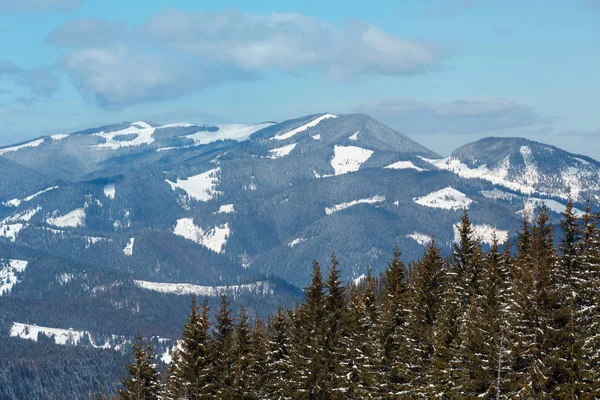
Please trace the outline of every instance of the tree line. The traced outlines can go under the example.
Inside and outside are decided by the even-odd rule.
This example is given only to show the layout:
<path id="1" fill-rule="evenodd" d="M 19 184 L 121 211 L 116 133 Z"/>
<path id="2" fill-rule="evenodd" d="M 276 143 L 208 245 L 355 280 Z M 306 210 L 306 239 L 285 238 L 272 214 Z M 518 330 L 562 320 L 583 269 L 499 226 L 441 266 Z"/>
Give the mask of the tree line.
<path id="1" fill-rule="evenodd" d="M 345 286 L 341 280 L 338 262 L 333 254 L 325 278 L 321 266 L 314 261 L 311 285 L 305 288 L 303 301 L 291 309 L 281 309 L 266 322 L 256 317 L 251 323 L 244 309 L 234 318 L 227 298 L 223 296 L 213 322 L 207 300 L 199 305 L 193 297 L 190 313 L 171 364 L 162 374 L 156 369 L 152 349 L 139 338 L 134 345 L 134 357 L 118 395 L 119 399 L 413 399 L 594 399 L 600 396 L 600 215 L 591 212 L 589 205 L 583 218 L 577 218 L 570 200 L 560 222 L 560 239 L 556 242 L 547 207 L 542 206 L 535 216 L 525 216 L 511 252 L 509 243 L 501 246 L 497 237 L 486 250 L 475 236 L 466 210 L 459 225 L 459 237 L 449 258 L 444 258 L 432 237 L 420 260 L 405 267 L 397 247 L 385 273 L 375 278 L 370 272 L 362 282 Z"/>

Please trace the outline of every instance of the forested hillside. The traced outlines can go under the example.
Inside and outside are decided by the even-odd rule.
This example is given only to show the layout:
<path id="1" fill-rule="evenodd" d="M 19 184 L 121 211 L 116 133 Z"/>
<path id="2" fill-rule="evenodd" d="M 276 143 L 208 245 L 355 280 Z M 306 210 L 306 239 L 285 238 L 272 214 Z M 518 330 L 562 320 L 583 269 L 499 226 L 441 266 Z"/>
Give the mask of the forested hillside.
<path id="1" fill-rule="evenodd" d="M 243 310 L 234 318 L 226 296 L 214 315 L 205 300 L 199 307 L 193 298 L 190 314 L 172 364 L 165 372 L 159 373 L 153 363 L 152 349 L 139 339 L 135 346 L 135 358 L 122 382 L 119 399 L 342 399 L 395 398 L 594 399 L 600 391 L 600 215 L 588 211 L 579 220 L 570 201 L 562 217 L 557 247 L 547 208 L 541 207 L 535 217 L 525 215 L 513 255 L 508 245 L 501 248 L 496 239 L 486 251 L 476 239 L 466 211 L 459 228 L 459 238 L 449 259 L 444 259 L 434 240 L 429 243 L 422 258 L 406 267 L 400 260 L 400 252 L 397 248 L 386 272 L 376 279 L 370 274 L 360 282 L 344 286 L 340 278 L 340 265 L 333 254 L 327 272 L 315 261 L 311 284 L 305 288 L 305 300 L 294 309 L 281 309 L 266 322 L 256 318 L 251 322 Z"/>

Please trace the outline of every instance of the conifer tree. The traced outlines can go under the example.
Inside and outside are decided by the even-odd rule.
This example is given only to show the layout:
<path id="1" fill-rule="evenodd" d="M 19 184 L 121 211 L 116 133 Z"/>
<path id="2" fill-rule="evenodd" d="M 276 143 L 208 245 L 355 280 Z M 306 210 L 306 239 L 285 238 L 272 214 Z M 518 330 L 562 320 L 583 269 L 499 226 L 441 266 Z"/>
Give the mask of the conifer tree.
<path id="1" fill-rule="evenodd" d="M 405 339 L 401 343 L 401 347 L 395 360 L 395 369 L 401 380 L 400 392 L 405 394 L 410 393 L 416 397 L 424 397 L 427 393 L 427 382 L 431 380 L 431 359 L 433 351 L 433 340 L 434 326 L 441 303 L 443 291 L 443 272 L 444 262 L 433 237 L 429 243 L 422 259 L 414 265 L 407 304 L 408 309 L 405 332 Z"/>
<path id="2" fill-rule="evenodd" d="M 215 323 L 209 348 L 209 358 L 212 378 L 207 388 L 209 392 L 213 397 L 221 399 L 229 399 L 233 397 L 233 386 L 235 379 L 235 369 L 236 359 L 234 349 L 234 321 L 231 315 L 232 311 L 227 296 L 223 294 L 220 298 L 220 306 L 215 315 Z"/>
<path id="3" fill-rule="evenodd" d="M 169 367 L 167 379 L 167 399 L 178 399 L 182 398 L 192 400 L 201 399 L 207 392 L 207 386 L 211 380 L 211 372 L 208 357 L 209 331 L 210 327 L 208 299 L 203 300 L 202 313 L 198 313 L 198 308 L 195 297 L 192 297 L 189 317 L 184 327 L 182 341 L 180 346 L 174 353 L 172 365 Z"/>
<path id="4" fill-rule="evenodd" d="M 385 273 L 385 285 L 383 293 L 383 298 L 381 302 L 381 311 L 379 315 L 378 327 L 380 331 L 379 335 L 383 351 L 381 364 L 383 375 L 389 379 L 385 384 L 393 391 L 398 390 L 397 386 L 402 384 L 401 379 L 394 367 L 394 361 L 398 355 L 398 351 L 402 346 L 406 336 L 404 332 L 407 316 L 408 285 L 406 279 L 406 269 L 404 264 L 401 260 L 401 254 L 397 245 L 393 250 L 393 258 L 388 264 L 388 268 Z"/>
<path id="5" fill-rule="evenodd" d="M 333 254 L 331 256 L 331 264 L 328 277 L 325 285 L 327 292 L 325 302 L 325 320 L 326 328 L 322 355 L 324 363 L 326 379 L 323 382 L 323 391 L 330 393 L 336 386 L 337 378 L 340 374 L 340 362 L 339 343 L 343 328 L 342 324 L 346 313 L 346 306 L 345 289 L 340 279 L 340 271 L 338 267 L 339 263 Z"/>
<path id="6" fill-rule="evenodd" d="M 292 399 L 299 385 L 293 381 L 292 372 L 300 372 L 295 370 L 290 355 L 292 344 L 292 326 L 288 317 L 282 309 L 279 309 L 275 316 L 271 319 L 268 329 L 268 338 L 266 358 L 265 387 L 268 399 L 282 399 L 280 400 Z M 302 376 L 304 375 L 299 373 L 298 375 Z"/>
<path id="7" fill-rule="evenodd" d="M 238 316 L 238 321 L 235 329 L 234 340 L 234 357 L 235 363 L 234 378 L 231 397 L 233 399 L 250 399 L 252 398 L 249 392 L 249 385 L 251 380 L 250 373 L 250 368 L 251 336 L 250 327 L 248 323 L 248 317 L 244 307 L 241 307 Z"/>
<path id="8" fill-rule="evenodd" d="M 267 398 L 266 384 L 267 382 L 267 369 L 268 343 L 265 334 L 265 329 L 263 321 L 256 315 L 253 326 L 251 338 L 251 348 L 249 356 L 249 377 L 248 381 L 249 393 L 249 397 L 256 400 Z"/>
<path id="9" fill-rule="evenodd" d="M 140 335 L 138 334 L 133 345 L 134 361 L 127 366 L 128 376 L 122 380 L 123 389 L 119 390 L 119 399 L 128 400 L 157 400 L 161 399 L 161 389 L 159 379 L 159 374 L 153 362 L 154 356 L 151 346 L 144 344 Z"/>
<path id="10" fill-rule="evenodd" d="M 583 354 L 586 373 L 583 377 L 586 388 L 586 395 L 593 393 L 600 393 L 600 231 L 599 227 L 600 213 L 592 214 L 588 201 L 583 219 L 584 228 L 579 245 L 579 250 L 581 262 L 584 267 L 584 276 L 577 286 L 579 295 L 578 310 L 583 328 Z"/>

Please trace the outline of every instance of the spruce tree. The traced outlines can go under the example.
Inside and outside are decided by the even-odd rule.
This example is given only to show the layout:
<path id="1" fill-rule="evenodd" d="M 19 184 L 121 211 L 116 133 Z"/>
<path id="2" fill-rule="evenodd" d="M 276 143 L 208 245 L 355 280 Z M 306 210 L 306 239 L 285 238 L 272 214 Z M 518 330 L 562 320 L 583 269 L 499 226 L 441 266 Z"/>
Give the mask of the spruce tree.
<path id="1" fill-rule="evenodd" d="M 235 379 L 235 371 L 236 359 L 234 349 L 234 321 L 231 315 L 232 311 L 230 307 L 230 303 L 225 294 L 220 295 L 220 307 L 217 311 L 215 317 L 215 325 L 213 330 L 209 348 L 209 358 L 212 378 L 207 388 L 209 393 L 214 397 L 220 399 L 229 399 L 233 397 L 233 387 Z"/>
<path id="2" fill-rule="evenodd" d="M 588 201 L 583 219 L 584 228 L 579 245 L 579 252 L 584 274 L 577 286 L 579 295 L 578 311 L 583 329 L 583 354 L 586 372 L 583 377 L 587 397 L 591 393 L 600 393 L 600 231 L 599 227 L 600 213 L 592 214 Z"/>
<path id="3" fill-rule="evenodd" d="M 182 398 L 192 400 L 203 398 L 207 393 L 207 385 L 212 380 L 208 357 L 209 331 L 210 327 L 208 299 L 204 300 L 201 313 L 199 313 L 196 298 L 192 297 L 189 317 L 184 327 L 180 347 L 174 352 L 173 361 L 168 371 L 166 390 L 168 399 L 178 399 Z"/>
<path id="4" fill-rule="evenodd" d="M 408 310 L 405 331 L 405 338 L 402 342 L 396 358 L 394 367 L 401 380 L 400 393 L 406 395 L 410 393 L 415 397 L 426 397 L 428 383 L 431 379 L 431 359 L 433 351 L 433 340 L 434 326 L 441 303 L 444 285 L 443 278 L 444 261 L 434 239 L 432 238 L 422 259 L 413 266 L 407 306 Z"/>
<path id="5" fill-rule="evenodd" d="M 121 382 L 124 388 L 118 391 L 119 399 L 126 400 L 157 400 L 161 399 L 161 389 L 159 379 L 159 374 L 153 362 L 154 356 L 151 346 L 144 344 L 140 335 L 138 334 L 133 345 L 134 361 L 127 366 L 128 375 Z"/>
<path id="6" fill-rule="evenodd" d="M 327 291 L 324 308 L 326 328 L 322 355 L 324 363 L 325 378 L 323 382 L 323 391 L 327 393 L 331 393 L 333 389 L 337 389 L 336 384 L 337 380 L 336 377 L 340 375 L 340 363 L 339 342 L 344 329 L 343 323 L 346 312 L 346 306 L 345 289 L 340 279 L 340 271 L 338 267 L 339 263 L 333 254 L 331 256 L 331 264 L 328 277 L 325 286 Z"/>
<path id="7" fill-rule="evenodd" d="M 267 394 L 266 398 L 275 400 L 279 399 L 283 400 L 292 399 L 300 385 L 293 381 L 293 375 L 303 377 L 304 375 L 299 371 L 295 370 L 296 366 L 292 365 L 290 353 L 292 351 L 292 326 L 289 319 L 284 310 L 280 309 L 271 320 L 268 327 L 268 338 L 266 358 L 265 383 L 265 389 Z"/>
<path id="8" fill-rule="evenodd" d="M 249 387 L 251 381 L 250 370 L 250 354 L 252 345 L 250 327 L 248 323 L 248 317 L 244 307 L 241 307 L 238 316 L 238 321 L 235 329 L 234 340 L 234 358 L 235 362 L 234 371 L 234 379 L 231 394 L 231 399 L 251 399 Z"/>
<path id="9" fill-rule="evenodd" d="M 248 380 L 249 394 L 250 398 L 255 399 L 263 399 L 267 398 L 267 379 L 268 345 L 263 321 L 257 315 L 254 321 L 251 338 L 251 347 L 249 357 L 249 376 Z"/>

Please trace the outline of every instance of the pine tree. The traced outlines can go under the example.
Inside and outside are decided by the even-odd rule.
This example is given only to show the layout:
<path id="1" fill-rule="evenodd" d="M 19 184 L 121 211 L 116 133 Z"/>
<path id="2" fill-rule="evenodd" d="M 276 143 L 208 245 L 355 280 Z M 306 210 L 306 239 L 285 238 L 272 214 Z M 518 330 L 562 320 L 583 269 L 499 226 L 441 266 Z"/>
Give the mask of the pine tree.
<path id="1" fill-rule="evenodd" d="M 251 399 L 249 392 L 249 385 L 251 380 L 250 373 L 250 353 L 252 345 L 250 327 L 248 323 L 248 317 L 244 308 L 245 307 L 241 307 L 238 316 L 238 322 L 235 329 L 234 340 L 234 358 L 235 362 L 234 377 L 231 394 L 231 399 Z"/>
<path id="2" fill-rule="evenodd" d="M 381 303 L 381 311 L 379 315 L 378 327 L 380 330 L 379 334 L 382 345 L 383 352 L 381 364 L 384 374 L 389 380 L 384 384 L 388 386 L 390 391 L 398 391 L 398 385 L 402 385 L 402 381 L 398 371 L 394 369 L 394 361 L 398 355 L 398 351 L 402 346 L 406 336 L 404 331 L 407 317 L 407 313 L 408 285 L 406 279 L 406 269 L 404 264 L 401 260 L 401 253 L 396 245 L 393 250 L 393 258 L 388 264 L 388 268 L 385 273 L 385 286 Z"/>
<path id="3" fill-rule="evenodd" d="M 459 366 L 459 357 L 461 328 L 460 321 L 462 313 L 461 309 L 460 298 L 457 292 L 456 275 L 450 267 L 445 272 L 445 289 L 434 331 L 433 344 L 433 351 L 431 361 L 432 368 L 431 379 L 428 385 L 429 396 L 433 398 L 449 399 L 460 398 L 461 389 L 458 385 L 460 373 Z"/>
<path id="4" fill-rule="evenodd" d="M 410 393 L 413 397 L 426 397 L 428 383 L 431 379 L 431 359 L 433 351 L 433 340 L 434 326 L 441 303 L 443 291 L 443 273 L 444 263 L 440 251 L 435 244 L 435 240 L 432 238 L 422 259 L 414 265 L 407 304 L 408 309 L 405 332 L 405 339 L 401 343 L 401 347 L 395 360 L 395 369 L 401 378 L 400 392 L 406 395 Z"/>
<path id="5" fill-rule="evenodd" d="M 192 400 L 200 399 L 207 393 L 206 388 L 212 378 L 208 358 L 209 328 L 210 330 L 208 299 L 203 300 L 202 313 L 198 314 L 198 308 L 195 297 L 192 297 L 190 313 L 182 334 L 183 338 L 180 347 L 174 352 L 173 361 L 168 371 L 166 390 L 168 399 L 178 399 L 182 398 Z"/>
<path id="6" fill-rule="evenodd" d="M 578 219 L 573 210 L 573 202 L 569 200 L 561 220 L 560 225 L 563 236 L 559 244 L 560 259 L 553 269 L 551 274 L 550 303 L 551 308 L 550 325 L 546 339 L 548 343 L 548 349 L 544 364 L 549 370 L 545 391 L 554 398 L 580 398 L 585 391 L 584 378 L 586 370 L 582 350 L 584 343 L 585 328 L 582 324 L 581 315 L 581 302 L 578 294 L 584 281 L 588 278 L 585 272 L 585 268 L 580 257 L 579 246 L 579 241 L 581 234 Z"/>
<path id="7" fill-rule="evenodd" d="M 275 400 L 279 399 L 283 400 L 292 399 L 299 384 L 293 381 L 292 372 L 300 372 L 294 369 L 290 355 L 292 344 L 292 326 L 289 319 L 283 310 L 279 309 L 275 316 L 271 319 L 268 329 L 268 341 L 267 345 L 265 379 L 266 398 Z"/>
<path id="8" fill-rule="evenodd" d="M 343 324 L 346 311 L 346 306 L 345 289 L 340 279 L 340 271 L 338 267 L 339 263 L 333 254 L 331 256 L 331 265 L 328 278 L 325 286 L 327 291 L 324 308 L 325 308 L 325 320 L 326 328 L 322 355 L 324 363 L 325 378 L 323 381 L 323 392 L 327 393 L 331 393 L 334 389 L 339 390 L 337 386 L 338 378 L 343 370 L 340 365 L 340 361 L 339 342 L 344 330 Z"/>
<path id="9" fill-rule="evenodd" d="M 584 228 L 579 245 L 579 250 L 581 262 L 584 268 L 584 276 L 577 286 L 579 295 L 578 312 L 583 328 L 583 354 L 586 372 L 583 377 L 585 384 L 586 395 L 590 398 L 589 394 L 600 393 L 600 231 L 599 226 L 600 214 L 592 214 L 588 201 L 583 219 Z"/>
<path id="10" fill-rule="evenodd" d="M 293 345 L 290 352 L 290 356 L 292 360 L 294 376 L 293 380 L 296 387 L 296 394 L 297 398 L 317 399 L 323 397 L 326 386 L 326 361 L 324 357 L 324 347 L 327 333 L 326 314 L 325 310 L 326 302 L 325 286 L 322 277 L 320 265 L 314 260 L 312 277 L 310 286 L 305 288 L 305 297 L 304 302 L 297 311 L 292 322 L 293 335 L 292 340 Z"/>
<path id="11" fill-rule="evenodd" d="M 209 393 L 214 397 L 220 399 L 229 399 L 233 397 L 233 386 L 235 379 L 235 369 L 236 359 L 234 351 L 234 321 L 231 315 L 232 311 L 227 296 L 223 294 L 220 298 L 221 307 L 217 310 L 215 317 L 215 324 L 209 348 L 209 358 L 212 378 L 207 388 Z"/>
<path id="12" fill-rule="evenodd" d="M 265 329 L 263 321 L 256 315 L 253 326 L 251 340 L 251 348 L 249 358 L 249 381 L 248 385 L 250 398 L 255 399 L 263 399 L 267 398 L 267 371 L 268 343 L 265 334 Z"/>
<path id="13" fill-rule="evenodd" d="M 154 356 L 151 346 L 144 344 L 140 335 L 138 334 L 133 345 L 134 362 L 127 366 L 128 376 L 122 380 L 123 389 L 118 392 L 119 399 L 128 400 L 157 400 L 161 399 L 161 390 L 159 380 L 159 374 L 153 362 Z"/>

